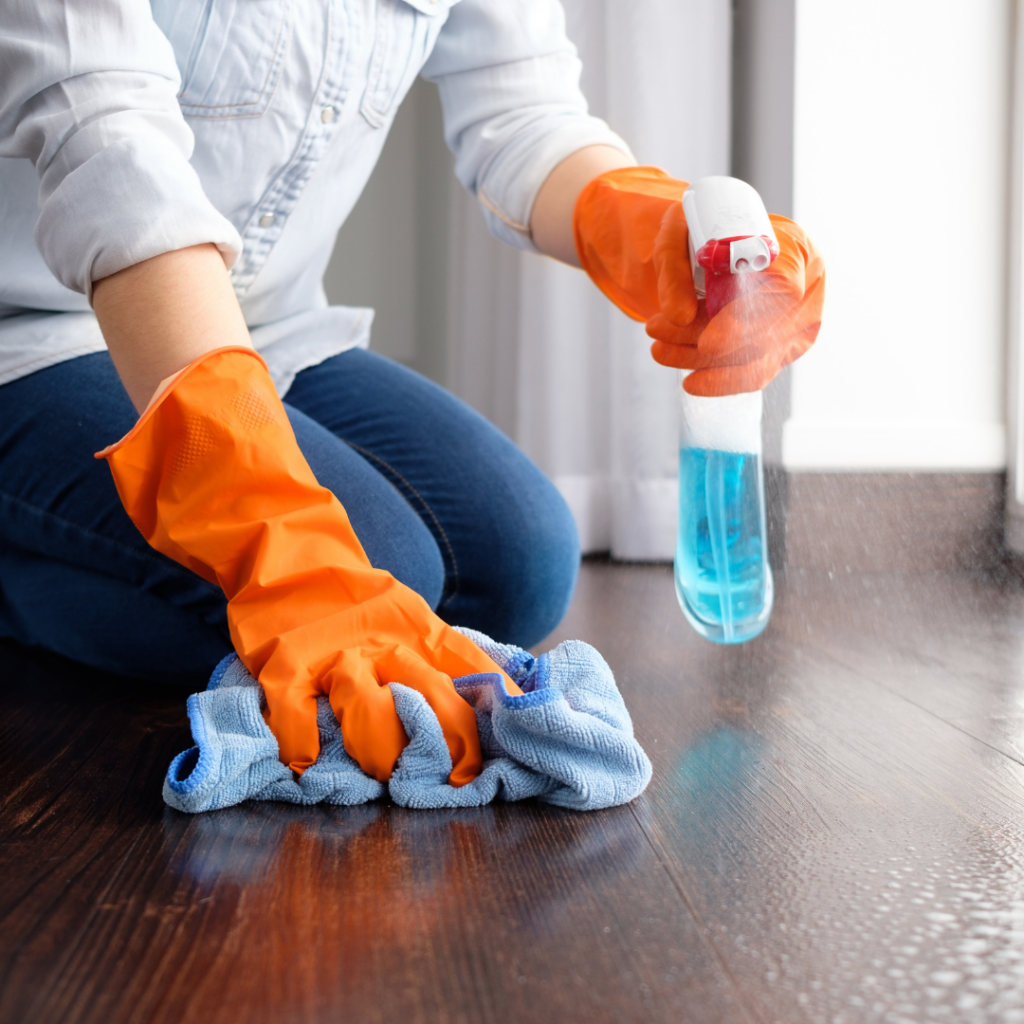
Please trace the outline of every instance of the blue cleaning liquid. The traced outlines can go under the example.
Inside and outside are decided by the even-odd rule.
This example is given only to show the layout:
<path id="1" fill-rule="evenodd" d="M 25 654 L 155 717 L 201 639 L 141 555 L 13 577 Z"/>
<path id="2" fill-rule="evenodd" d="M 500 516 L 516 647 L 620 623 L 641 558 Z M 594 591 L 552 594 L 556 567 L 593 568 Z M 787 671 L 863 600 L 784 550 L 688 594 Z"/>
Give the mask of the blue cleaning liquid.
<path id="1" fill-rule="evenodd" d="M 762 473 L 759 455 L 693 448 L 680 449 L 679 485 L 680 489 L 679 525 L 675 561 L 675 587 L 680 606 L 695 629 L 707 638 L 720 643 L 739 643 L 757 636 L 767 625 L 773 601 L 773 583 L 767 552 Z"/>

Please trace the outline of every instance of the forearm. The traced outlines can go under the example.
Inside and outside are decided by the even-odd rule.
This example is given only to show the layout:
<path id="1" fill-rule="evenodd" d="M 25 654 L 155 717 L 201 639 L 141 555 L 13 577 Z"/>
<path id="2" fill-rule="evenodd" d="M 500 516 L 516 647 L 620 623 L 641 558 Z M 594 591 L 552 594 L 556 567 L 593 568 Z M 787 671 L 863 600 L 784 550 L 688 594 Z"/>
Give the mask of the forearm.
<path id="1" fill-rule="evenodd" d="M 93 305 L 115 366 L 134 405 L 141 413 L 163 381 L 204 353 L 227 345 L 250 345 L 249 335 L 221 256 L 213 244 L 171 251 L 127 268 L 94 283 Z M 535 244 L 543 253 L 578 267 L 573 230 L 573 211 L 578 195 L 591 180 L 609 170 L 634 164 L 628 156 L 613 147 L 595 146 L 578 150 L 555 168 L 540 189 L 530 219 Z"/>
<path id="2" fill-rule="evenodd" d="M 534 243 L 541 252 L 570 265 L 580 267 L 576 250 L 573 226 L 573 214 L 576 201 L 584 187 L 601 174 L 614 169 L 634 165 L 635 161 L 620 150 L 607 146 L 589 146 L 574 153 L 555 167 L 542 186 L 534 204 L 530 220 L 531 233 Z"/>
<path id="3" fill-rule="evenodd" d="M 117 371 L 136 409 L 142 412 L 163 381 L 208 351 L 230 345 L 250 346 L 250 338 L 222 256 L 214 245 L 208 244 L 168 252 L 125 269 L 94 283 L 93 306 Z"/>

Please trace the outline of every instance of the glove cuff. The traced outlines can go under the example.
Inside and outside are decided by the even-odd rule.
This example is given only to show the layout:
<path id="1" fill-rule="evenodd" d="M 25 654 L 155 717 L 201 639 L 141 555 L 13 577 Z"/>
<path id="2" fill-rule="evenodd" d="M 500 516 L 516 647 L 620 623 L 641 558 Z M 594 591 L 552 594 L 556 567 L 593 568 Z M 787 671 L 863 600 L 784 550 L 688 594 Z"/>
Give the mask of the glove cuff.
<path id="1" fill-rule="evenodd" d="M 220 357 L 228 353 L 236 352 L 251 356 L 261 364 L 266 372 L 269 380 L 269 369 L 264 359 L 253 349 L 248 346 L 224 346 L 211 350 L 203 354 L 168 379 L 147 406 L 132 429 L 119 440 L 94 453 L 94 458 L 107 460 L 112 466 L 111 457 L 122 448 L 131 442 L 137 435 L 145 430 L 149 421 L 156 416 L 158 409 L 170 396 L 177 385 L 198 367 L 214 357 Z"/>
<path id="2" fill-rule="evenodd" d="M 281 551 L 290 550 L 282 522 L 290 518 L 316 519 L 325 535 L 330 535 L 336 560 L 369 566 L 340 504 L 316 480 L 298 446 L 289 421 L 263 359 L 251 349 L 237 345 L 207 352 L 176 375 L 125 437 L 96 455 L 108 463 L 124 508 L 150 545 L 220 587 L 231 600 L 248 581 L 253 553 L 275 541 Z"/>

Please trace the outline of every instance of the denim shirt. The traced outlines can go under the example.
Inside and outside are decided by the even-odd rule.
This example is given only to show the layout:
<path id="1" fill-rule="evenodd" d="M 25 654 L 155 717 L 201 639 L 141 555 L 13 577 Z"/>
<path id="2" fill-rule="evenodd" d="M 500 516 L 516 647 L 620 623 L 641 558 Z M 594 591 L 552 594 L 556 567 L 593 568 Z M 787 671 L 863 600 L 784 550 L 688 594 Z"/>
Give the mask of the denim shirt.
<path id="1" fill-rule="evenodd" d="M 298 370 L 367 340 L 372 311 L 328 306 L 321 282 L 339 230 L 370 176 L 396 111 L 418 73 L 437 83 L 458 178 L 479 200 L 494 235 L 520 248 L 531 249 L 528 224 L 533 201 L 546 176 L 564 157 L 589 144 L 629 149 L 603 122 L 590 116 L 578 84 L 580 66 L 555 0 L 2 0 L 0 24 L 0 384 L 68 358 L 105 347 L 89 303 L 92 282 L 159 253 L 205 242 L 215 243 L 224 256 L 252 336 L 283 392 Z"/>

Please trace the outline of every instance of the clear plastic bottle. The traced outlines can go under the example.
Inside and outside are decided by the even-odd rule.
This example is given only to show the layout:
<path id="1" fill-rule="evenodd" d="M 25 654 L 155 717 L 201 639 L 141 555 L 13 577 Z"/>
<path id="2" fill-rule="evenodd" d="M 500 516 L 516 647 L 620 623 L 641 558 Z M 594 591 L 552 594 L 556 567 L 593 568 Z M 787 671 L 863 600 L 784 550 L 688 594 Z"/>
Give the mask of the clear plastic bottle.
<path id="1" fill-rule="evenodd" d="M 679 519 L 675 564 L 675 584 L 678 601 L 688 620 L 701 635 L 718 643 L 740 643 L 759 635 L 767 625 L 773 605 L 774 587 L 768 556 L 761 439 L 762 392 L 710 398 L 689 395 L 680 387 Z"/>

